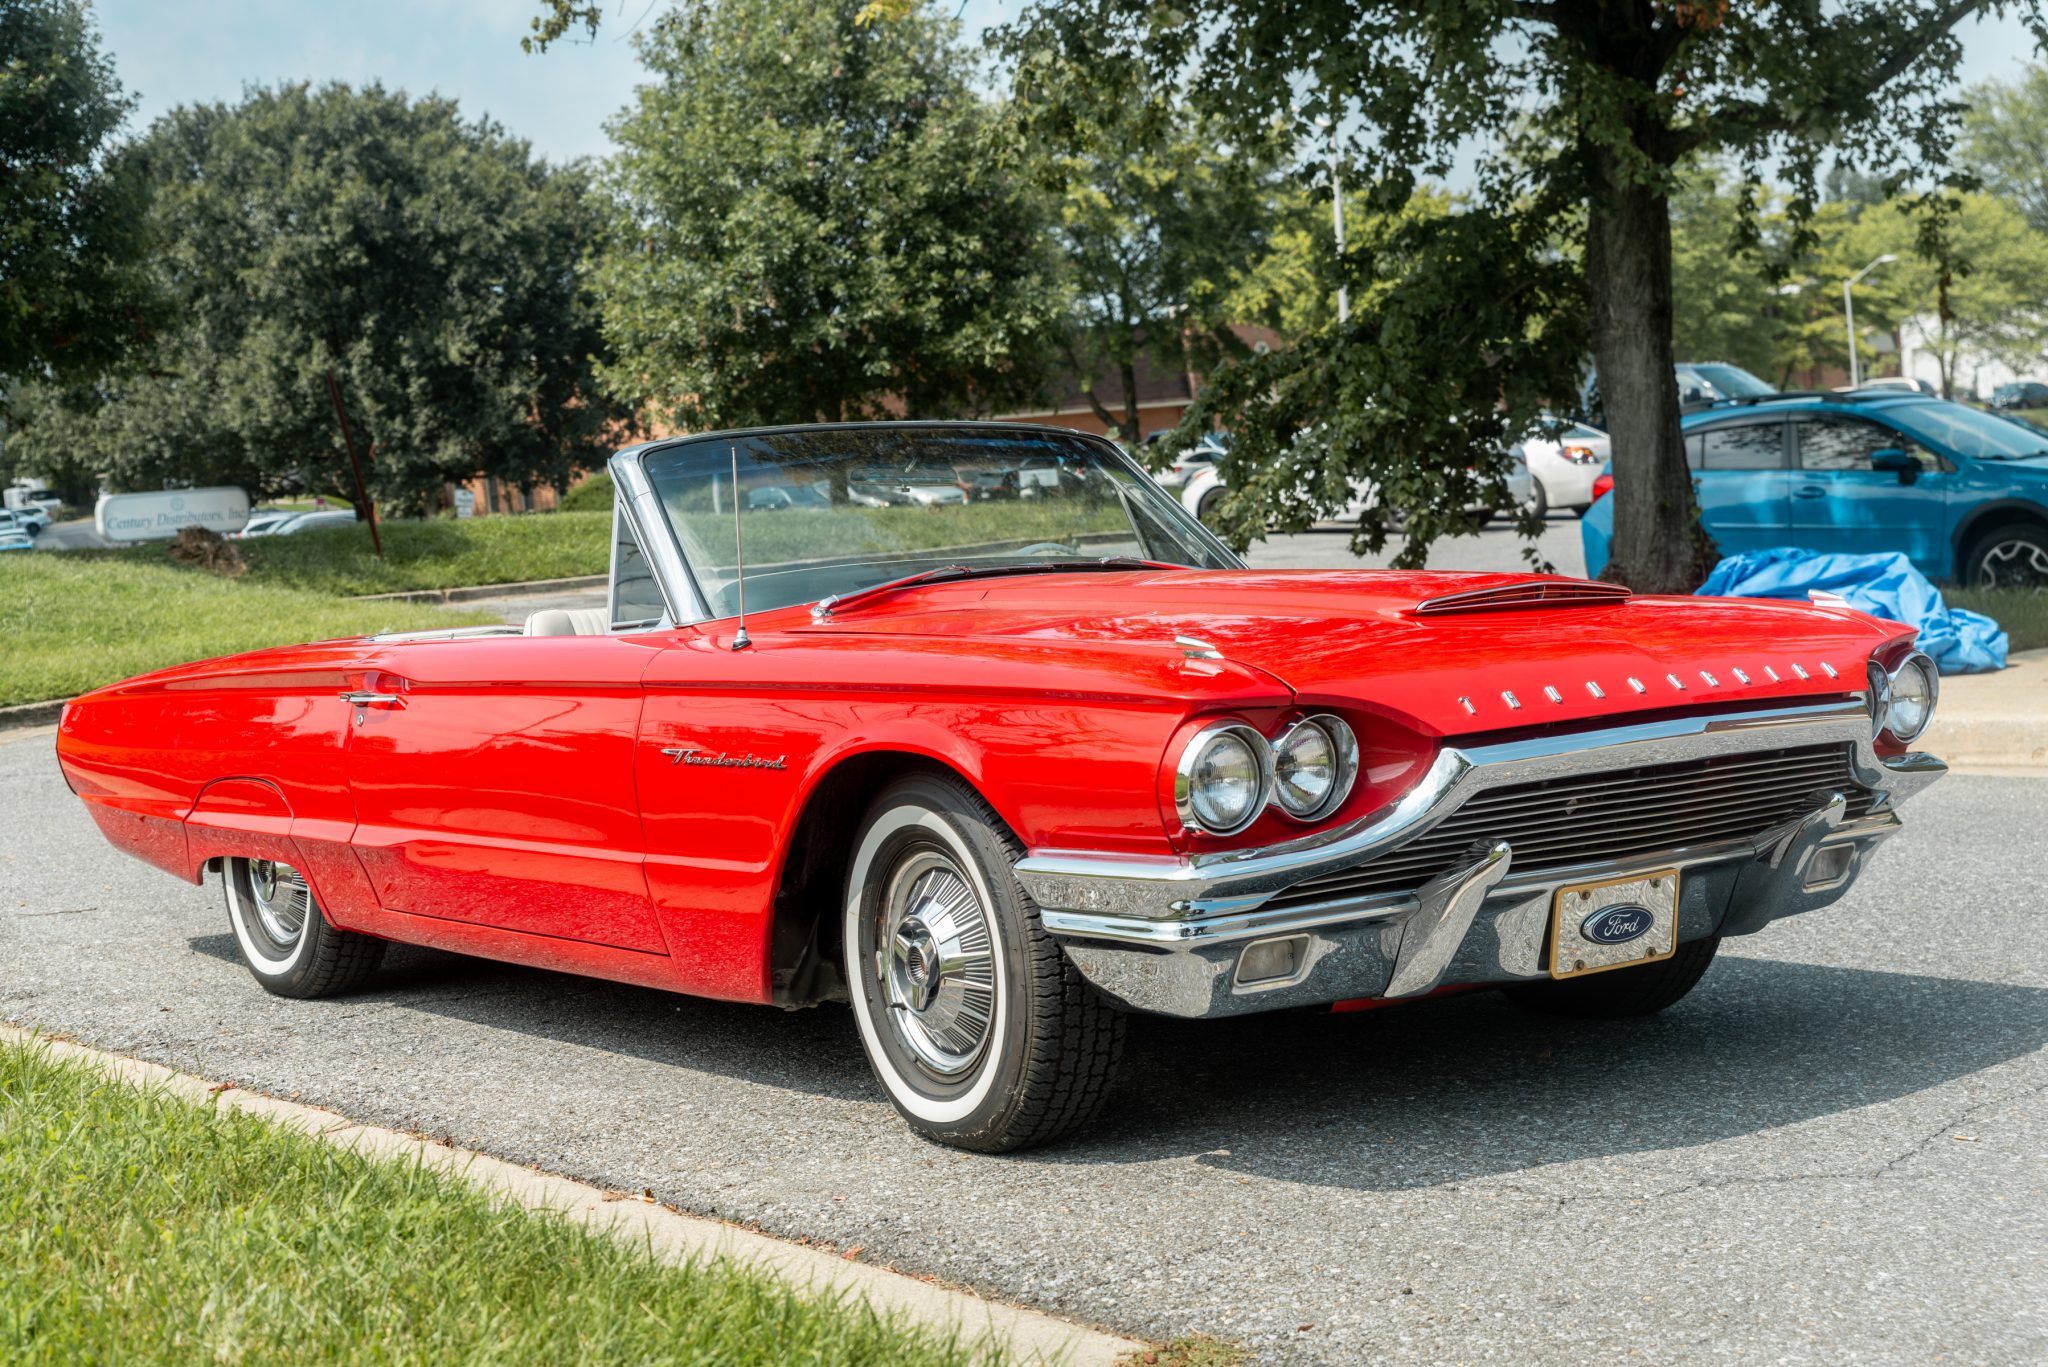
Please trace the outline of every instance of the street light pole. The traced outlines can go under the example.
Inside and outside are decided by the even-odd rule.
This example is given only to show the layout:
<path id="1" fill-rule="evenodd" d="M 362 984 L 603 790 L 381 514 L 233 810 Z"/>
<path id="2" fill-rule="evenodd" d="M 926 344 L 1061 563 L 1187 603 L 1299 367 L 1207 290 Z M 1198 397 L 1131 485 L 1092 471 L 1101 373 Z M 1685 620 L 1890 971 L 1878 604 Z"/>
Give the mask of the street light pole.
<path id="1" fill-rule="evenodd" d="M 1333 221 L 1335 248 L 1340 264 L 1345 250 L 1345 218 L 1343 205 L 1337 130 L 1334 122 L 1326 115 L 1318 115 L 1314 121 L 1318 127 L 1328 131 L 1330 143 L 1329 167 L 1333 199 Z M 1348 284 L 1340 280 L 1337 297 L 1339 323 L 1347 322 L 1349 313 Z"/>
<path id="2" fill-rule="evenodd" d="M 1850 385 L 1852 389 L 1860 386 L 1860 370 L 1856 331 L 1854 326 L 1852 287 L 1879 266 L 1895 261 L 1897 255 L 1888 253 L 1878 257 L 1846 280 L 1843 285 L 1843 293 L 1850 359 Z"/>

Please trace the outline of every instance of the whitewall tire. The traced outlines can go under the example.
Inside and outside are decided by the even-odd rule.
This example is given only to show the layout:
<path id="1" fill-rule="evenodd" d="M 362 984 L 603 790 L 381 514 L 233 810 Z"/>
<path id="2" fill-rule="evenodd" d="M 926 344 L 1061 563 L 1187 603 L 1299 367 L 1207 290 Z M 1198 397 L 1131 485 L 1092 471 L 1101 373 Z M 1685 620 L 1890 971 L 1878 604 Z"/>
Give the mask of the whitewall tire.
<path id="1" fill-rule="evenodd" d="M 302 999 L 338 995 L 358 988 L 382 961 L 383 940 L 336 929 L 327 921 L 302 874 L 287 864 L 266 860 L 229 857 L 222 866 L 224 893 L 230 925 L 245 964 L 263 988 L 276 995 Z"/>
<path id="2" fill-rule="evenodd" d="M 1124 1033 L 1124 1018 L 1091 988 L 1041 927 L 1037 912 L 1011 871 L 1022 850 L 971 786 L 936 773 L 899 780 L 876 797 L 854 841 L 841 923 L 844 965 L 855 1019 L 869 1062 L 892 1103 L 914 1130 L 935 1141 L 984 1152 L 1004 1152 L 1050 1142 L 1090 1122 L 1108 1094 Z"/>

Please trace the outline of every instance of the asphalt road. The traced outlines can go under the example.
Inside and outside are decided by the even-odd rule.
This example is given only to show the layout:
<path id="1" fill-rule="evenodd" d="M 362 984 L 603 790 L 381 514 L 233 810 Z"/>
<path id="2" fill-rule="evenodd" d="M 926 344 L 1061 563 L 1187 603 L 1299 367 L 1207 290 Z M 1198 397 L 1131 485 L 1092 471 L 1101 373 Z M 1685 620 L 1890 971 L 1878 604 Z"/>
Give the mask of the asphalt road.
<path id="1" fill-rule="evenodd" d="M 1203 1330 L 1245 1342 L 1270 1361 L 2041 1361 L 2048 1351 L 2048 963 L 2037 878 L 2048 783 L 1955 775 L 1913 803 L 1912 820 L 1845 903 L 1736 943 L 1682 1006 L 1650 1022 L 1599 1027 L 1527 1016 L 1490 993 L 1353 1016 L 1293 1014 L 1214 1024 L 1135 1021 L 1122 1084 L 1098 1129 L 1053 1151 L 997 1160 L 949 1152 L 909 1136 L 870 1077 L 844 1008 L 793 1013 L 709 1003 L 416 950 L 397 951 L 370 991 L 343 1001 L 292 1004 L 265 996 L 236 962 L 215 883 L 189 888 L 109 850 L 60 781 L 48 730 L 0 736 L 0 1017 L 599 1182 L 958 1282 L 1156 1338 Z"/>

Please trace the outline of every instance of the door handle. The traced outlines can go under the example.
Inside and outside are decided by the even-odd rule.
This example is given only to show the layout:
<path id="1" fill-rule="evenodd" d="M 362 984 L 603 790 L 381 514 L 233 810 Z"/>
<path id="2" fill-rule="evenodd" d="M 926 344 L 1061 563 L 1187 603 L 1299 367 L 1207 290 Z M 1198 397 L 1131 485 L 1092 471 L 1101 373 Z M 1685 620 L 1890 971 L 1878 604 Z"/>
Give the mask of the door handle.
<path id="1" fill-rule="evenodd" d="M 339 699 L 356 706 L 375 705 L 399 705 L 403 701 L 399 695 L 365 691 L 345 691 L 338 694 Z"/>
<path id="2" fill-rule="evenodd" d="M 1826 491 L 1823 487 L 1815 485 L 1800 486 L 1795 492 L 1796 496 L 1803 499 L 1818 499 L 1826 496 Z"/>

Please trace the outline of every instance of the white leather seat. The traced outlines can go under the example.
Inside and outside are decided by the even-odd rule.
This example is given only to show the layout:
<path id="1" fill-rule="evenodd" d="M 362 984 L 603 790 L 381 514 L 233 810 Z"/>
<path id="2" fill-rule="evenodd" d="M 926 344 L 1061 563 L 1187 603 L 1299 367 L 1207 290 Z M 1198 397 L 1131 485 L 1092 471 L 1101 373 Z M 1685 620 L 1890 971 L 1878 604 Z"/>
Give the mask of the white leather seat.
<path id="1" fill-rule="evenodd" d="M 609 625 L 607 612 L 603 609 L 548 609 L 533 613 L 526 620 L 523 633 L 529 636 L 603 635 L 607 632 Z"/>

